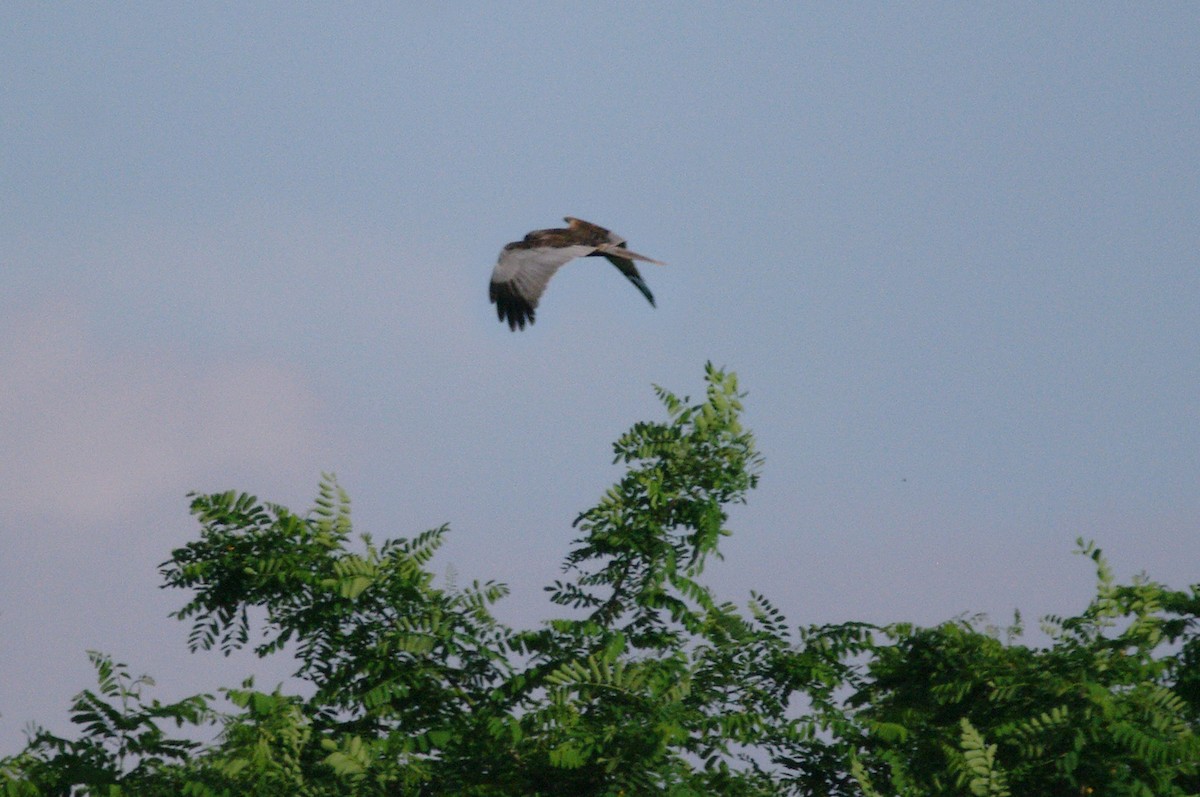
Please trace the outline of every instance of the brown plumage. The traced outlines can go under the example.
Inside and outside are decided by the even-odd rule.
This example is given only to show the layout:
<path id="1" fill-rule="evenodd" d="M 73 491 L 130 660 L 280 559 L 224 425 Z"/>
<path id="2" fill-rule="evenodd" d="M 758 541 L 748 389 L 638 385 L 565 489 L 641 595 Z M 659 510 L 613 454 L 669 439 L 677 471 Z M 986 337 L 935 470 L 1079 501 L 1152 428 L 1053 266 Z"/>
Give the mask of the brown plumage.
<path id="1" fill-rule="evenodd" d="M 634 259 L 659 264 L 660 262 L 628 250 L 625 239 L 600 226 L 569 216 L 564 218 L 569 227 L 531 231 L 522 240 L 507 244 L 501 252 L 491 277 L 489 295 L 491 302 L 496 304 L 498 317 L 514 331 L 534 322 L 536 308 L 549 280 L 560 267 L 578 257 L 603 256 L 634 284 L 653 306 L 654 298 L 634 265 Z"/>

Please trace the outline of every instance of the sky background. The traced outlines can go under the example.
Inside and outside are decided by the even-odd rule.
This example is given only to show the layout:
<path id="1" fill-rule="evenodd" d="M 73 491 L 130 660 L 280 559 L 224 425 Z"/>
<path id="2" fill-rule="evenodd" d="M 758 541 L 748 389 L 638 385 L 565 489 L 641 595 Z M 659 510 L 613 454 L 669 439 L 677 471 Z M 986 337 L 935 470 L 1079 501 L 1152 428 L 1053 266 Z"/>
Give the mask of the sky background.
<path id="1" fill-rule="evenodd" d="M 526 627 L 555 614 L 544 595 L 575 535 L 569 524 L 617 478 L 609 444 L 634 421 L 664 417 L 650 385 L 699 396 L 705 360 L 737 371 L 766 464 L 760 488 L 730 518 L 735 533 L 706 574 L 722 597 L 744 602 L 753 588 L 773 599 L 795 625 L 853 620 L 934 622 L 982 611 L 998 622 L 1082 610 L 1095 584 L 1088 562 L 1072 555 L 1075 537 L 1095 538 L 1124 580 L 1141 571 L 1178 588 L 1200 580 L 1200 12 L 1198 4 L 329 4 L 10 4 L 0 9 L 0 754 L 16 752 L 31 719 L 64 731 L 70 696 L 94 683 L 84 650 L 100 649 L 157 679 L 162 700 L 233 685 L 255 671 L 270 689 L 287 667 L 186 651 L 187 626 L 166 616 L 189 596 L 161 591 L 157 565 L 196 534 L 186 493 L 237 488 L 304 511 L 326 470 L 352 494 L 358 530 L 407 537 L 448 521 L 453 532 L 433 569 L 511 585 L 498 615 Z M 551 282 L 533 328 L 512 334 L 487 302 L 487 280 L 501 246 L 571 214 L 609 227 L 669 267 L 644 266 L 657 310 L 600 258 L 570 264 Z"/>

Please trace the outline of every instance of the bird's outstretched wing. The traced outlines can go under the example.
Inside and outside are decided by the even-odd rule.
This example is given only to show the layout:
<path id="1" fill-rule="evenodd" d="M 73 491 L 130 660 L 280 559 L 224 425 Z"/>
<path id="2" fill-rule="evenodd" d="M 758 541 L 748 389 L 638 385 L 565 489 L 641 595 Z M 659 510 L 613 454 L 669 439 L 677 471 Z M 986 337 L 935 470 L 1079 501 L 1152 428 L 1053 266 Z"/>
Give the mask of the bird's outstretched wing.
<path id="1" fill-rule="evenodd" d="M 663 265 L 662 262 L 628 250 L 622 242 L 621 244 L 606 244 L 599 246 L 593 254 L 601 255 L 614 265 L 646 298 L 652 306 L 656 306 L 654 297 L 632 261 L 637 260 Z"/>
<path id="2" fill-rule="evenodd" d="M 577 245 L 553 247 L 526 247 L 518 243 L 505 246 L 493 271 L 489 287 L 489 298 L 496 306 L 499 319 L 503 322 L 507 322 L 511 329 L 524 329 L 527 323 L 533 323 L 538 302 L 550 279 L 559 268 L 573 259 L 591 254 L 597 249 L 593 246 Z"/>
<path id="3" fill-rule="evenodd" d="M 596 247 L 596 251 L 608 257 L 613 256 L 622 259 L 643 261 L 658 265 L 667 265 L 662 261 L 656 260 L 632 251 L 627 248 L 624 242 L 616 244 L 602 244 Z"/>

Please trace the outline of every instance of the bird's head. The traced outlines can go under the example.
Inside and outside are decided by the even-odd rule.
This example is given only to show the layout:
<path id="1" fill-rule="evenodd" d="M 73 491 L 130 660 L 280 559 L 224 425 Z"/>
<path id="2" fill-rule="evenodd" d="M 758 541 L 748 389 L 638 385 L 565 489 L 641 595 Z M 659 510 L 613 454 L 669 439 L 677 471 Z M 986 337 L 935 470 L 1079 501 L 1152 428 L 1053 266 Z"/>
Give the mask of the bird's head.
<path id="1" fill-rule="evenodd" d="M 585 235 L 598 237 L 602 240 L 607 239 L 615 243 L 618 242 L 608 229 L 575 217 L 567 216 L 563 218 L 569 226 L 569 230 L 582 236 Z"/>

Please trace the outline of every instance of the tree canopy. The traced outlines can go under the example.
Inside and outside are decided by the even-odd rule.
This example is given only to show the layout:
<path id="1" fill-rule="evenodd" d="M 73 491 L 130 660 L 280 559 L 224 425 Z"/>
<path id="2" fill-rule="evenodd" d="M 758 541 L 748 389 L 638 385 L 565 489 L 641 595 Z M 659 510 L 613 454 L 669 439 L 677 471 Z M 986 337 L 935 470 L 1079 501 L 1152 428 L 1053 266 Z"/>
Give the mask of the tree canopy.
<path id="1" fill-rule="evenodd" d="M 152 682 L 100 653 L 91 653 L 98 684 L 73 698 L 69 738 L 34 729 L 24 749 L 0 760 L 4 795 L 488 795 L 1186 795 L 1200 793 L 1200 643 L 1197 636 L 1200 588 L 1178 592 L 1144 578 L 1118 585 L 1095 544 L 1078 541 L 1097 574 L 1097 595 L 1077 616 L 1045 618 L 1046 644 L 1022 645 L 1020 617 L 1000 631 L 978 618 L 949 620 L 931 628 L 846 622 L 793 629 L 770 599 L 754 592 L 743 606 L 717 596 L 703 581 L 704 566 L 719 555 L 731 505 L 745 501 L 763 466 L 752 435 L 740 425 L 743 398 L 734 374 L 707 365 L 705 396 L 696 401 L 656 387 L 666 419 L 636 424 L 613 445 L 624 476 L 574 522 L 579 535 L 565 555 L 562 579 L 545 588 L 558 616 L 530 630 L 498 623 L 490 608 L 508 592 L 501 583 L 440 584 L 429 567 L 448 528 L 378 542 L 353 530 L 349 498 L 332 477 L 322 478 L 314 507 L 304 514 L 236 492 L 191 496 L 200 535 L 161 564 L 163 584 L 188 596 L 174 616 L 190 624 L 189 649 L 198 654 L 250 647 L 258 657 L 292 656 L 302 689 L 262 691 L 253 682 L 164 704 L 148 696 Z"/>

